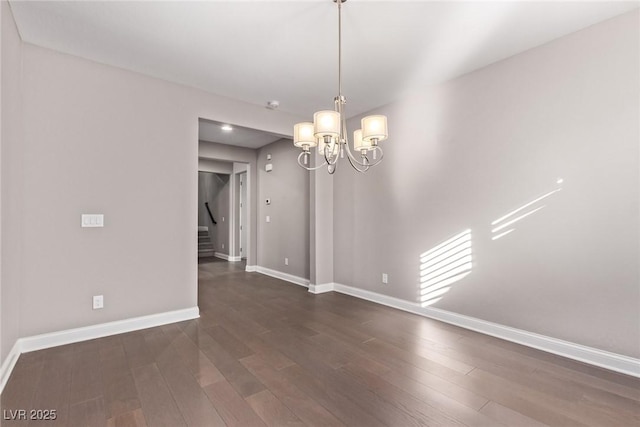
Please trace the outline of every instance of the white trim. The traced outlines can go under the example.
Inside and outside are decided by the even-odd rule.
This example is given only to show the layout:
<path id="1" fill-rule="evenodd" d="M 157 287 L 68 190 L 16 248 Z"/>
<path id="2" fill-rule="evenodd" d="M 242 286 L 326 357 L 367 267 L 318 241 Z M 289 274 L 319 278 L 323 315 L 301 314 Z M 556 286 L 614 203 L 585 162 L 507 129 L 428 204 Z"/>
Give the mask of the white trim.
<path id="1" fill-rule="evenodd" d="M 229 255 L 224 253 L 218 252 L 214 252 L 214 257 L 215 257 L 229 261 Z"/>
<path id="2" fill-rule="evenodd" d="M 214 252 L 214 256 L 231 262 L 237 262 L 241 261 L 241 257 L 239 256 L 231 256 L 227 254 L 219 252 Z"/>
<path id="3" fill-rule="evenodd" d="M 256 272 L 257 270 L 257 266 L 253 265 L 246 265 L 245 270 L 247 272 Z"/>
<path id="4" fill-rule="evenodd" d="M 293 283 L 297 285 L 305 287 L 309 287 L 309 280 L 301 277 L 296 276 L 286 273 L 270 269 L 265 267 L 259 266 L 255 266 L 255 271 L 259 273 Z M 248 268 L 247 266 L 247 271 L 249 271 Z"/>
<path id="5" fill-rule="evenodd" d="M 21 352 L 28 352 L 73 343 L 138 330 L 149 328 L 182 321 L 194 319 L 199 317 L 199 309 L 197 306 L 190 308 L 155 314 L 105 323 L 44 334 L 29 337 L 21 338 Z"/>
<path id="6" fill-rule="evenodd" d="M 357 288 L 336 283 L 332 285 L 334 291 L 413 313 L 503 339 L 579 361 L 636 377 L 640 377 L 640 359 L 630 357 L 562 340 L 526 331 L 431 307 L 422 307 L 416 303 Z"/>
<path id="7" fill-rule="evenodd" d="M 21 353 L 29 352 L 62 345 L 138 330 L 199 318 L 199 308 L 195 306 L 190 308 L 155 314 L 105 323 L 32 336 L 18 339 L 0 369 L 0 394 L 4 387 Z"/>
<path id="8" fill-rule="evenodd" d="M 323 284 L 309 284 L 308 288 L 310 293 L 317 294 L 325 293 L 327 292 L 334 291 L 336 283 L 325 283 Z"/>
<path id="9" fill-rule="evenodd" d="M 6 357 L 4 362 L 0 368 L 0 392 L 1 394 L 21 353 L 20 343 L 20 339 L 18 339 Z"/>

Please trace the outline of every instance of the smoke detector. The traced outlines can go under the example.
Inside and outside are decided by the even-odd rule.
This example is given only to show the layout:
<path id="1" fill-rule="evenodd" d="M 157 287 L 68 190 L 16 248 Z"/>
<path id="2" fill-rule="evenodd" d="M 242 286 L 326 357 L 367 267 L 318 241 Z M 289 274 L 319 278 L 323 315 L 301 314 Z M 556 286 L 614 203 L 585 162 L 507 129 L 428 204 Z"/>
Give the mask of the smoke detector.
<path id="1" fill-rule="evenodd" d="M 272 101 L 268 101 L 267 104 L 266 108 L 273 110 L 277 109 L 279 106 L 279 101 L 275 100 L 270 100 Z"/>

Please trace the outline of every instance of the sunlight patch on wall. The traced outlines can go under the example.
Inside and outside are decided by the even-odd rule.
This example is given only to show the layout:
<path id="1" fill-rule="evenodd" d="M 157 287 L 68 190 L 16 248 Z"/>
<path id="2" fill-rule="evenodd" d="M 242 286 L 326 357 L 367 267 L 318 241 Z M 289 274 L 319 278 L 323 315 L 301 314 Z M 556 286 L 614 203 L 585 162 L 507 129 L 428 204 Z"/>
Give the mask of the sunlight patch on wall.
<path id="1" fill-rule="evenodd" d="M 467 229 L 420 255 L 420 293 L 419 298 L 422 308 L 439 301 L 445 293 L 449 291 L 452 284 L 460 280 L 472 272 L 472 237 L 471 230 Z"/>
<path id="2" fill-rule="evenodd" d="M 492 222 L 491 225 L 492 240 L 498 240 L 516 230 L 512 228 L 505 230 L 521 220 L 545 208 L 545 205 L 534 207 L 534 205 L 560 191 L 563 188 L 557 188 L 511 211 Z M 556 182 L 561 185 L 563 181 L 560 177 Z M 526 209 L 531 208 L 530 211 Z"/>

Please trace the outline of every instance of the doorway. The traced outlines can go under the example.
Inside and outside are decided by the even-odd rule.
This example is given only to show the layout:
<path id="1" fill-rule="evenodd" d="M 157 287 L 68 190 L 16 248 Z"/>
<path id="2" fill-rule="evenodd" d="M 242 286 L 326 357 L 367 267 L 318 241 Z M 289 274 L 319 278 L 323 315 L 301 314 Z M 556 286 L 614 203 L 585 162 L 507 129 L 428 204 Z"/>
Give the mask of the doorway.
<path id="1" fill-rule="evenodd" d="M 229 174 L 204 171 L 198 171 L 198 259 L 216 257 L 224 259 L 229 259 L 229 242 L 230 178 Z"/>
<path id="2" fill-rule="evenodd" d="M 242 260 L 246 260 L 248 251 L 247 241 L 248 221 L 247 208 L 248 204 L 247 197 L 247 172 L 243 172 L 238 175 L 239 181 L 239 191 L 240 195 L 239 206 L 239 226 L 240 256 Z"/>

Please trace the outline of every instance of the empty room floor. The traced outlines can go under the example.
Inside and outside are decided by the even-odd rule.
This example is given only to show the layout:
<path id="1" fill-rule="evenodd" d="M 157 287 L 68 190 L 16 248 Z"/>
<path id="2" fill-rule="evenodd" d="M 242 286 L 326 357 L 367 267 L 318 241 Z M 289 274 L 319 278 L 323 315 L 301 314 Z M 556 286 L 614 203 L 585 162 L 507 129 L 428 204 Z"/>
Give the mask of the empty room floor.
<path id="1" fill-rule="evenodd" d="M 640 426 L 640 380 L 590 366 L 443 323 L 335 293 L 311 295 L 304 288 L 255 273 L 245 273 L 243 263 L 213 262 L 199 264 L 199 319 L 25 354 L 21 356 L 2 395 L 3 427 L 17 425 L 60 426 L 271 426 L 292 425 L 325 426 L 530 426 Z M 55 421 L 7 420 L 19 410 L 55 410 Z"/>

